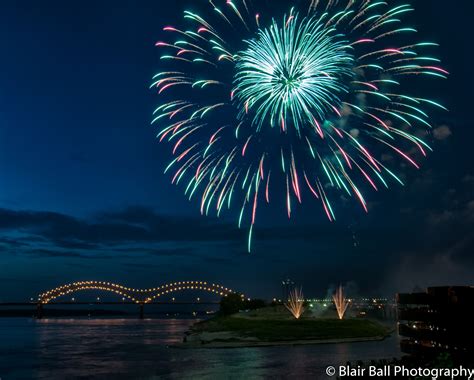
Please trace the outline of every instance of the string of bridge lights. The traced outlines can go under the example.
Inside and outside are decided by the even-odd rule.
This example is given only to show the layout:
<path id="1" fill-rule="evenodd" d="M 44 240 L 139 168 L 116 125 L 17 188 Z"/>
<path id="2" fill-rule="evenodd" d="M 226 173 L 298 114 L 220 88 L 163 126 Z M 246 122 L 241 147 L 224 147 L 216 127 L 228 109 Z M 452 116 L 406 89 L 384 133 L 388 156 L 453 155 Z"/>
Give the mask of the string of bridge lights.
<path id="1" fill-rule="evenodd" d="M 44 305 L 58 298 L 78 291 L 87 290 L 99 290 L 111 292 L 119 295 L 126 299 L 136 303 L 149 303 L 158 298 L 164 295 L 175 292 L 185 290 L 202 290 L 222 296 L 226 296 L 235 292 L 231 289 L 215 283 L 210 284 L 204 281 L 190 281 L 176 282 L 162 285 L 158 287 L 144 289 L 134 288 L 130 288 L 122 285 L 109 282 L 99 281 L 79 281 L 57 287 L 43 293 L 38 296 L 38 301 Z M 138 296 L 154 292 L 158 293 L 144 298 Z"/>

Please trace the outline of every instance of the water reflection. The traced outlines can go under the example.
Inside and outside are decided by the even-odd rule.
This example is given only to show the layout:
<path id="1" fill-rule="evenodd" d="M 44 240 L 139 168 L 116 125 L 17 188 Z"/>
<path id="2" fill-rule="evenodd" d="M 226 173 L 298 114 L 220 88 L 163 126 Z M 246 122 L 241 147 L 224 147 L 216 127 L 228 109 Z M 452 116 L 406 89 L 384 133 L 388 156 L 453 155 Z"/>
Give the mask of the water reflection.
<path id="1" fill-rule="evenodd" d="M 181 341 L 183 334 L 195 320 L 183 319 L 141 320 L 131 319 L 49 319 L 39 320 L 14 318 L 0 320 L 0 336 L 5 337 L 0 342 L 0 377 L 20 379 L 84 378 L 125 379 L 135 378 L 148 379 L 189 379 L 252 378 L 284 377 L 299 378 L 321 378 L 326 365 L 344 364 L 349 361 L 389 358 L 400 356 L 398 338 L 394 336 L 382 342 L 374 342 L 342 344 L 234 349 L 178 349 L 168 347 Z"/>

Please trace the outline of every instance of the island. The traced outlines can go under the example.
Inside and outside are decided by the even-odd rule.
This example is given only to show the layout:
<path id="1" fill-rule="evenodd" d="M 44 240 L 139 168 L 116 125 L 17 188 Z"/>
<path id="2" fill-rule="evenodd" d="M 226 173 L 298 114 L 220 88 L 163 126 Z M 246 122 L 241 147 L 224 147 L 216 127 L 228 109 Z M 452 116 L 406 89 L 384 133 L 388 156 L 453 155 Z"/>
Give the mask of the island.
<path id="1" fill-rule="evenodd" d="M 266 307 L 261 309 L 240 312 L 230 315 L 218 315 L 210 319 L 194 324 L 186 334 L 181 347 L 188 348 L 220 348 L 287 345 L 299 345 L 383 340 L 394 331 L 394 326 L 368 319 L 356 318 L 339 319 L 322 316 L 315 316 L 310 313 L 305 314 L 299 319 L 293 318 L 284 307 Z"/>

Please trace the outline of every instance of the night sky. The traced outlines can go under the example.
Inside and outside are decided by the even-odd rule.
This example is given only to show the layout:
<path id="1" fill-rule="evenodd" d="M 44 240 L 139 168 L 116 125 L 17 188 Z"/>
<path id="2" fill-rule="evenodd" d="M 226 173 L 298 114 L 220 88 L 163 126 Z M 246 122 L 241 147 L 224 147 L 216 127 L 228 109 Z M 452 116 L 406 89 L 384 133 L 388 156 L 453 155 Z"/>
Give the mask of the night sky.
<path id="1" fill-rule="evenodd" d="M 474 5 L 467 1 L 414 1 L 417 12 L 411 19 L 423 38 L 441 43 L 438 54 L 451 74 L 448 81 L 435 81 L 432 97 L 441 100 L 451 110 L 435 120 L 432 142 L 435 149 L 418 171 L 402 167 L 407 186 L 365 195 L 370 201 L 369 214 L 340 201 L 337 223 L 328 223 L 318 204 L 305 203 L 294 211 L 294 219 L 287 223 L 283 210 L 276 223 L 266 219 L 257 225 L 253 253 L 247 253 L 246 232 L 235 229 L 235 214 L 218 219 L 200 216 L 198 203 L 189 203 L 163 172 L 169 158 L 169 148 L 155 140 L 156 131 L 149 123 L 158 98 L 148 87 L 159 63 L 159 51 L 154 47 L 163 26 L 181 20 L 181 11 L 197 1 L 61 1 L 5 0 L 0 5 L 0 259 L 0 300 L 23 300 L 62 283 L 88 279 L 112 281 L 136 287 L 149 287 L 172 281 L 196 279 L 222 283 L 253 296 L 268 297 L 281 295 L 281 280 L 288 277 L 302 285 L 306 295 L 324 295 L 332 285 L 349 282 L 356 293 L 372 295 L 386 295 L 432 285 L 474 284 L 474 226 L 473 89 L 472 16 Z"/>

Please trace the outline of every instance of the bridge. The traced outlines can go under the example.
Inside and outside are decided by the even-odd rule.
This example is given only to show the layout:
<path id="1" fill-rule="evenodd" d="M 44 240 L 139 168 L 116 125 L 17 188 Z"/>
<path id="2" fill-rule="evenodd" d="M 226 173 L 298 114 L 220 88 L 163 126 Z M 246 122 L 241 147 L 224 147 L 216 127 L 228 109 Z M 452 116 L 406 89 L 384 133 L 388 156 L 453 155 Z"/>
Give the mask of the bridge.
<path id="1" fill-rule="evenodd" d="M 132 288 L 110 282 L 98 281 L 80 281 L 59 286 L 43 293 L 39 294 L 37 302 L 37 318 L 42 318 L 44 305 L 49 304 L 82 304 L 75 302 L 58 302 L 57 299 L 80 291 L 95 290 L 112 293 L 122 297 L 122 301 L 127 300 L 129 304 L 135 304 L 139 305 L 139 310 L 140 318 L 144 318 L 144 305 L 152 303 L 168 303 L 166 302 L 159 302 L 160 297 L 177 292 L 189 290 L 206 292 L 215 294 L 223 297 L 235 292 L 231 289 L 218 284 L 202 281 L 183 281 L 165 284 L 154 288 L 141 289 L 137 288 Z M 123 304 L 126 302 L 104 302 L 100 304 Z"/>

